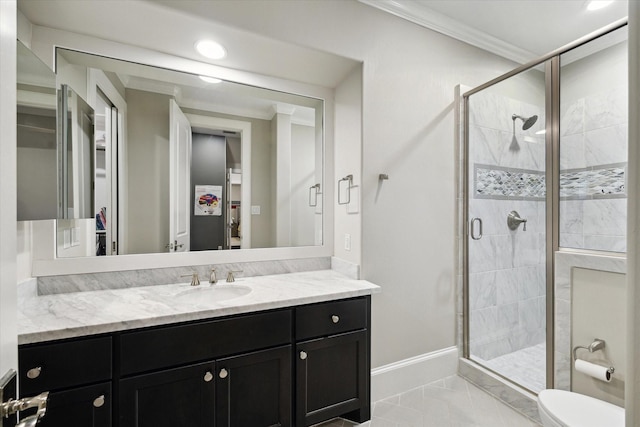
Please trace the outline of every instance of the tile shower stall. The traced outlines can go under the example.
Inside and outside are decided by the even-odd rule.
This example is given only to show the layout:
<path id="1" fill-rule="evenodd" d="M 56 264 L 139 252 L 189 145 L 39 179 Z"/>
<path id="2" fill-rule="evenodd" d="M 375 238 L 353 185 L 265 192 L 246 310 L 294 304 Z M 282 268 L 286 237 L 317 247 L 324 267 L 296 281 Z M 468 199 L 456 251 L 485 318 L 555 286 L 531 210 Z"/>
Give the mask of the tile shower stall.
<path id="1" fill-rule="evenodd" d="M 553 216 L 558 225 L 559 247 L 624 253 L 626 243 L 627 81 L 626 26 L 602 37 L 556 56 L 559 67 L 559 87 L 553 96 L 559 96 L 559 117 L 555 119 L 559 144 L 558 153 L 546 153 L 546 125 L 549 85 L 548 69 L 542 63 L 474 92 L 467 97 L 466 150 L 467 185 L 466 189 L 467 217 L 470 227 L 467 243 L 467 338 L 469 358 L 534 392 L 547 388 L 546 379 L 547 341 L 546 335 L 547 303 L 547 179 L 546 168 L 548 156 L 553 156 L 560 167 L 555 182 L 559 215 Z M 570 309 L 556 315 L 556 336 L 563 340 L 568 336 Z M 519 219 L 509 227 L 509 214 Z"/>

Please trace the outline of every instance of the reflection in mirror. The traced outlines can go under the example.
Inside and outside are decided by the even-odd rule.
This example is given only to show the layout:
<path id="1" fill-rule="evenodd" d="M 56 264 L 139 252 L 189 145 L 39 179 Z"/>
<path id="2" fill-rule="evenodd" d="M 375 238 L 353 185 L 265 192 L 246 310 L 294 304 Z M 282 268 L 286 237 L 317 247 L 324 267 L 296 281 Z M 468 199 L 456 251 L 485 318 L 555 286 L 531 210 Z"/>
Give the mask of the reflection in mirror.
<path id="1" fill-rule="evenodd" d="M 94 165 L 94 142 L 93 138 L 94 128 L 94 111 L 86 102 L 71 89 L 63 83 L 58 91 L 58 127 L 61 131 L 60 138 L 57 145 L 58 171 L 58 193 L 59 219 L 93 218 Z"/>
<path id="2" fill-rule="evenodd" d="M 18 221 L 29 220 L 54 219 L 58 216 L 56 176 L 57 171 L 56 150 L 56 83 L 55 74 L 26 47 L 18 40 L 17 45 L 17 217 Z"/>
<path id="3" fill-rule="evenodd" d="M 94 219 L 58 221 L 58 257 L 128 254 L 322 245 L 322 187 L 314 187 L 322 182 L 323 148 L 323 100 L 223 81 L 217 83 L 199 76 L 58 48 L 56 63 L 58 85 L 68 85 L 95 110 L 93 160 L 95 167 Z M 308 199 L 311 187 L 319 189 L 318 202 L 312 205 Z M 69 242 L 68 251 L 59 244 Z"/>

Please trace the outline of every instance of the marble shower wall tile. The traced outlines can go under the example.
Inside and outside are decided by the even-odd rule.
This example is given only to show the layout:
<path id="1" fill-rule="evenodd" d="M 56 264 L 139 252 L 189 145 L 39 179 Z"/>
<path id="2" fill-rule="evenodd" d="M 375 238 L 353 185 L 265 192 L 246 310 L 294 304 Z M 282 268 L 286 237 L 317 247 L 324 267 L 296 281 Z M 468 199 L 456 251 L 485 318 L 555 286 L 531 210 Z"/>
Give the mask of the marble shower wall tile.
<path id="1" fill-rule="evenodd" d="M 626 163 L 628 158 L 627 152 L 628 138 L 628 125 L 624 123 L 608 127 L 600 128 L 585 132 L 584 137 L 584 150 L 585 166 L 597 166 L 605 164 Z"/>
<path id="2" fill-rule="evenodd" d="M 581 134 L 584 132 L 585 101 L 584 97 L 568 103 L 561 103 L 560 122 L 560 135 L 563 136 Z"/>
<path id="3" fill-rule="evenodd" d="M 626 218 L 627 198 L 609 199 L 584 200 L 584 221 L 583 230 L 585 235 L 614 236 L 626 236 Z"/>
<path id="4" fill-rule="evenodd" d="M 617 125 L 625 124 L 628 120 L 628 91 L 626 85 L 616 87 L 609 90 L 593 94 L 585 98 L 584 105 L 584 129 L 587 131 Z"/>
<path id="5" fill-rule="evenodd" d="M 573 134 L 561 136 L 560 141 L 560 168 L 561 170 L 585 168 L 587 164 L 585 156 L 585 138 L 583 133 L 579 133 L 577 134 Z"/>
<path id="6" fill-rule="evenodd" d="M 331 258 L 327 257 L 317 258 L 219 264 L 138 270 L 56 276 L 45 276 L 39 277 L 37 286 L 39 295 L 44 295 L 107 289 L 117 289 L 178 283 L 188 283 L 190 279 L 184 276 L 197 272 L 203 282 L 208 280 L 211 268 L 215 266 L 218 279 L 224 281 L 228 270 L 241 271 L 237 277 L 248 277 L 331 269 Z"/>

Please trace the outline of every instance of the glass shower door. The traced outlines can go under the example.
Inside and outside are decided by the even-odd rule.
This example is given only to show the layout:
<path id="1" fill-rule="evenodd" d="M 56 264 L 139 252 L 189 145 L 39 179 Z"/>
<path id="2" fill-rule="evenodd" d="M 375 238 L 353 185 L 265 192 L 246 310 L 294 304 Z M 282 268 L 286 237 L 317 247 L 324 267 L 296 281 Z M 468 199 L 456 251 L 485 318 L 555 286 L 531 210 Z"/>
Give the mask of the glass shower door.
<path id="1" fill-rule="evenodd" d="M 532 68 L 468 96 L 467 156 L 467 215 L 469 230 L 467 239 L 468 351 L 471 359 L 526 388 L 536 392 L 546 388 L 546 253 L 545 134 L 545 69 Z"/>

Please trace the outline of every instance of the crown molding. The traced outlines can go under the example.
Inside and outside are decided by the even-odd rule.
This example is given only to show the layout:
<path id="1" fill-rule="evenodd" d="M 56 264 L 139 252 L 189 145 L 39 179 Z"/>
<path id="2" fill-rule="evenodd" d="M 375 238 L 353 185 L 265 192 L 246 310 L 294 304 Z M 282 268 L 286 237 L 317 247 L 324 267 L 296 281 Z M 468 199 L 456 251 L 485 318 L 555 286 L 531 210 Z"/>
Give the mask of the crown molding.
<path id="1" fill-rule="evenodd" d="M 358 0 L 359 2 L 371 6 L 432 30 L 508 59 L 520 64 L 525 64 L 540 56 L 520 48 L 481 31 L 459 22 L 426 6 L 419 1 L 413 0 Z"/>

